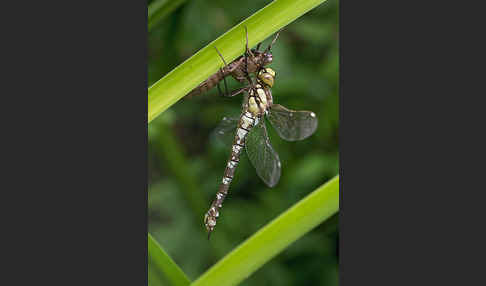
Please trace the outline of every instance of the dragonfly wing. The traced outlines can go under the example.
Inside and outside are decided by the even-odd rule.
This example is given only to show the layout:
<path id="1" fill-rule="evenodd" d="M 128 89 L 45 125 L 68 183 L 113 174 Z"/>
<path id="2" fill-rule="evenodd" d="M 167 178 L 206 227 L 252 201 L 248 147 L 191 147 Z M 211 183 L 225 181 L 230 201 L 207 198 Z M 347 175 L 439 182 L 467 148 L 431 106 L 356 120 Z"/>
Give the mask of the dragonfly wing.
<path id="1" fill-rule="evenodd" d="M 295 141 L 302 140 L 312 135 L 317 128 L 318 122 L 317 118 L 314 112 L 308 111 L 296 111 L 288 109 L 278 104 L 273 104 L 267 117 L 281 138 L 288 141 Z"/>
<path id="2" fill-rule="evenodd" d="M 247 136 L 245 143 L 248 157 L 250 161 L 255 168 L 258 175 L 269 187 L 274 187 L 279 180 L 281 173 L 281 165 L 279 157 L 275 150 L 274 150 L 270 144 L 263 118 L 261 118 L 259 123 L 251 129 Z"/>
<path id="3" fill-rule="evenodd" d="M 220 123 L 218 125 L 213 132 L 212 137 L 217 138 L 215 139 L 219 141 L 226 144 L 227 145 L 231 145 L 233 141 L 235 132 L 239 119 L 238 117 L 224 117 Z"/>

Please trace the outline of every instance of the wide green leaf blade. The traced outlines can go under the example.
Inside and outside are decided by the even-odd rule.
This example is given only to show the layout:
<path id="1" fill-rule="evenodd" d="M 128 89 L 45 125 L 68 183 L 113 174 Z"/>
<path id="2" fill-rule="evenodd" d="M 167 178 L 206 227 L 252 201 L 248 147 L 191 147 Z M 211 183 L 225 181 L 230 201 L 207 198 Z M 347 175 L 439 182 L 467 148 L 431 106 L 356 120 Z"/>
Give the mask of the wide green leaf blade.
<path id="1" fill-rule="evenodd" d="M 336 176 L 300 201 L 260 230 L 227 255 L 190 285 L 193 286 L 219 286 L 236 285 L 254 272 L 265 263 L 289 246 L 293 242 L 330 217 L 338 211 L 339 207 L 339 176 Z"/>
<path id="2" fill-rule="evenodd" d="M 183 271 L 179 267 L 170 257 L 163 249 L 154 239 L 149 233 L 148 235 L 148 258 L 156 267 L 159 273 L 163 273 L 165 278 L 174 286 L 185 286 L 190 284 L 190 281 Z"/>
<path id="3" fill-rule="evenodd" d="M 209 44 L 177 67 L 161 79 L 148 88 L 148 123 L 180 99 L 199 84 L 213 74 L 222 66 L 222 62 L 214 48 L 215 46 L 221 52 L 227 63 L 232 61 L 244 53 L 245 47 L 245 32 L 244 25 L 248 28 L 249 47 L 254 46 L 296 19 L 326 0 L 281 0 L 274 1 L 255 13 Z"/>

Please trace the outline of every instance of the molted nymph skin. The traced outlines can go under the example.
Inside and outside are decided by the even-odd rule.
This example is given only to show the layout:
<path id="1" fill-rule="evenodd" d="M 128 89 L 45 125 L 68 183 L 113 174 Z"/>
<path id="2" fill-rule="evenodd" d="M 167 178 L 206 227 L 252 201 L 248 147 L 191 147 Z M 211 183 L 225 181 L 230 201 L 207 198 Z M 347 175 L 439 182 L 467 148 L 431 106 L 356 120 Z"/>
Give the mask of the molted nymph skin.
<path id="1" fill-rule="evenodd" d="M 268 52 L 269 53 L 264 53 L 263 56 L 263 61 L 264 65 L 267 65 L 272 63 L 273 61 L 273 56 L 272 54 Z"/>
<path id="2" fill-rule="evenodd" d="M 197 87 L 192 90 L 186 97 L 190 97 L 205 93 L 210 90 L 214 87 L 227 76 L 231 75 L 234 79 L 240 82 L 245 82 L 246 78 L 246 71 L 245 66 L 247 66 L 249 73 L 255 73 L 261 68 L 273 62 L 273 55 L 269 52 L 265 52 L 253 51 L 253 57 L 245 62 L 245 57 L 241 56 L 234 61 L 230 63 L 226 66 L 222 67 L 221 70 L 212 75 L 206 80 Z"/>

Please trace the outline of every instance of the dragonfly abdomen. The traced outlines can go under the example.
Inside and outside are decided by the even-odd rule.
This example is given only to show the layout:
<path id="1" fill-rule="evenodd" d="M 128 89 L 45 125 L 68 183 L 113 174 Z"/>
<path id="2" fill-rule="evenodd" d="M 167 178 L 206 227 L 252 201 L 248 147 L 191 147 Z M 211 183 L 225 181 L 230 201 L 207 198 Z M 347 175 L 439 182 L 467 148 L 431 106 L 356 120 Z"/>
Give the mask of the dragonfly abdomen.
<path id="1" fill-rule="evenodd" d="M 213 230 L 216 224 L 217 217 L 219 216 L 219 211 L 225 198 L 228 193 L 229 187 L 234 175 L 241 153 L 244 148 L 245 140 L 251 128 L 257 124 L 258 119 L 248 112 L 246 112 L 241 115 L 236 132 L 233 143 L 230 156 L 227 162 L 222 181 L 219 188 L 218 192 L 216 193 L 216 197 L 213 201 L 209 210 L 206 214 L 204 219 L 205 225 L 209 233 Z"/>

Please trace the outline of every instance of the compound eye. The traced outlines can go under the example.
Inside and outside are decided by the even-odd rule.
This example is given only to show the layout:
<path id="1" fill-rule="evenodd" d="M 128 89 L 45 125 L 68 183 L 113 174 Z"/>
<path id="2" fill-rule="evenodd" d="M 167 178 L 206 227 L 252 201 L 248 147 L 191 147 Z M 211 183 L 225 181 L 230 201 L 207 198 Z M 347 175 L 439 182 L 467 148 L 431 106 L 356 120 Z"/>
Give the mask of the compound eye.
<path id="1" fill-rule="evenodd" d="M 272 87 L 274 83 L 274 77 L 269 74 L 265 74 L 263 77 L 262 81 L 269 86 Z"/>
<path id="2" fill-rule="evenodd" d="M 267 68 L 265 69 L 266 73 L 270 74 L 273 78 L 274 76 L 275 78 L 276 74 L 274 70 L 270 68 Z"/>

